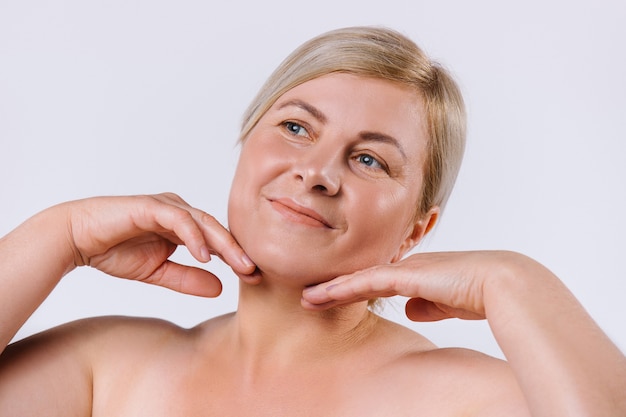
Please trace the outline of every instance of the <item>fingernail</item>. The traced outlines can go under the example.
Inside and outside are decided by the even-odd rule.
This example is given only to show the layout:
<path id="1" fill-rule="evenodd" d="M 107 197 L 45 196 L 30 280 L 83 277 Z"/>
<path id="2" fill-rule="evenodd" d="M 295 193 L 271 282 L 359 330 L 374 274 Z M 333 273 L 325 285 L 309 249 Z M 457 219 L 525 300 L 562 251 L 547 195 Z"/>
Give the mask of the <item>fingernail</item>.
<path id="1" fill-rule="evenodd" d="M 207 247 L 206 246 L 202 246 L 200 250 L 201 258 L 208 262 L 211 258 L 210 253 Z"/>
<path id="2" fill-rule="evenodd" d="M 325 292 L 326 291 L 319 286 L 314 286 L 312 287 L 308 287 L 304 289 L 303 294 L 310 297 L 311 296 L 319 296 L 324 294 Z"/>
<path id="3" fill-rule="evenodd" d="M 244 264 L 245 265 L 249 267 L 252 266 L 256 266 L 252 260 L 244 253 L 241 258 L 241 259 Z"/>

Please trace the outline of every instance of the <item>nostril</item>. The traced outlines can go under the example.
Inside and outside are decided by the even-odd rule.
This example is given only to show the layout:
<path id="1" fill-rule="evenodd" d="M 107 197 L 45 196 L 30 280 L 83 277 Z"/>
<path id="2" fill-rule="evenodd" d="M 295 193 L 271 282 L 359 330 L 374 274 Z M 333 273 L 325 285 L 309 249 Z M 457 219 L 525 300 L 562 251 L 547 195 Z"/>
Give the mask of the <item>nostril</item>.
<path id="1" fill-rule="evenodd" d="M 324 167 L 320 168 L 313 166 L 303 168 L 296 168 L 293 172 L 293 178 L 300 183 L 310 191 L 327 195 L 335 195 L 341 186 L 339 175 L 335 172 Z"/>
<path id="2" fill-rule="evenodd" d="M 322 185 L 318 184 L 313 187 L 314 190 L 322 192 L 326 192 L 328 191 L 327 187 L 326 187 Z"/>

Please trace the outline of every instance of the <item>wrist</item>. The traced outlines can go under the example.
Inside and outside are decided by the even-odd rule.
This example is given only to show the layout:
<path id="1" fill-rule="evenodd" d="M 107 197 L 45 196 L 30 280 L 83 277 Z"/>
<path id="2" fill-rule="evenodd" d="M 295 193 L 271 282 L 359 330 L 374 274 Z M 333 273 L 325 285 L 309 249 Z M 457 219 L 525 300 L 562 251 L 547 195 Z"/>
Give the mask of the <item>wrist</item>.
<path id="1" fill-rule="evenodd" d="M 38 241 L 43 246 L 39 248 L 42 254 L 54 256 L 51 259 L 56 259 L 57 268 L 53 268 L 53 270 L 58 270 L 62 277 L 70 272 L 78 266 L 85 265 L 75 244 L 70 212 L 70 203 L 63 203 L 51 207 L 34 216 L 32 226 L 35 230 L 34 235 L 39 237 Z"/>
<path id="2" fill-rule="evenodd" d="M 487 271 L 483 289 L 485 314 L 492 328 L 501 322 L 507 324 L 524 316 L 526 310 L 533 309 L 534 303 L 543 304 L 549 302 L 549 298 L 544 297 L 548 288 L 554 289 L 554 281 L 560 282 L 551 272 L 538 262 L 524 255 L 514 252 L 503 251 L 498 253 L 498 262 L 491 267 L 491 271 Z"/>

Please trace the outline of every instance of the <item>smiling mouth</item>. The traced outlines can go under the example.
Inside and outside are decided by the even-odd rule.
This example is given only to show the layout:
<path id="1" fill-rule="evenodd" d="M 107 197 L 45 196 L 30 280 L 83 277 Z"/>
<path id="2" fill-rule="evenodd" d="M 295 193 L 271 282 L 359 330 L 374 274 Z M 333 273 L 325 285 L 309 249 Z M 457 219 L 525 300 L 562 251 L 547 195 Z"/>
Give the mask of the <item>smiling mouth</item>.
<path id="1" fill-rule="evenodd" d="M 314 227 L 332 229 L 333 228 L 323 217 L 313 210 L 300 206 L 292 201 L 287 199 L 275 199 L 277 200 L 270 199 L 269 201 L 272 207 L 286 219 L 293 222 Z"/>

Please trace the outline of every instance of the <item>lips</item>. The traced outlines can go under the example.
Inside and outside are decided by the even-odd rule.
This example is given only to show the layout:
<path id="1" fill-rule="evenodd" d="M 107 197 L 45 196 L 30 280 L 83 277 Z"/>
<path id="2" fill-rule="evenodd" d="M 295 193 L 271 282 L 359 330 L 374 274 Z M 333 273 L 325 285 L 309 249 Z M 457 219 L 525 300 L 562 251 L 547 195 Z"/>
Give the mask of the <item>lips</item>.
<path id="1" fill-rule="evenodd" d="M 328 228 L 332 229 L 333 227 L 327 220 L 316 211 L 298 204 L 292 200 L 287 198 L 281 198 L 271 199 L 270 197 L 269 201 L 272 207 L 288 220 L 310 226 L 315 227 Z"/>

